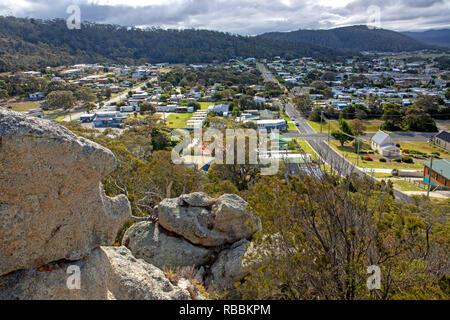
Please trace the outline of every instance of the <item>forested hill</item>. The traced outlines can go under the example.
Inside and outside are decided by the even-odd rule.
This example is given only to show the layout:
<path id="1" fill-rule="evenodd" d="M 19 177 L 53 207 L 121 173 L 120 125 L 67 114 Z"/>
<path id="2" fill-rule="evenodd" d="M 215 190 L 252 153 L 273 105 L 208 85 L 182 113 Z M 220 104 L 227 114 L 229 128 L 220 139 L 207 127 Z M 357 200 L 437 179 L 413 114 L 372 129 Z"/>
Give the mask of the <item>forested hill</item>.
<path id="1" fill-rule="evenodd" d="M 388 30 L 380 29 L 371 29 L 366 26 L 352 26 L 326 30 L 301 30 L 289 32 L 280 32 L 266 33 L 260 36 L 267 39 L 297 41 L 305 42 L 331 48 L 343 50 L 360 51 L 399 52 L 402 51 L 413 51 L 425 49 L 434 49 L 434 45 L 425 44 L 400 33 Z"/>
<path id="2" fill-rule="evenodd" d="M 428 44 L 442 46 L 449 48 L 450 48 L 450 29 L 442 29 L 440 30 L 430 30 L 419 32 L 403 32 L 403 34 L 417 40 Z"/>
<path id="3" fill-rule="evenodd" d="M 257 37 L 247 37 L 212 31 L 200 30 L 167 30 L 157 29 L 145 30 L 108 25 L 87 23 L 82 25 L 81 30 L 68 30 L 65 20 L 54 20 L 48 21 L 7 17 L 0 17 L 0 71 L 10 71 L 16 69 L 33 69 L 41 67 L 58 65 L 62 63 L 89 62 L 100 62 L 107 61 L 130 64 L 143 62 L 198 63 L 211 62 L 215 60 L 224 61 L 234 56 L 241 57 L 271 58 L 278 55 L 285 58 L 297 58 L 303 56 L 308 56 L 325 59 L 345 56 L 341 51 L 328 49 L 317 45 L 275 40 Z"/>

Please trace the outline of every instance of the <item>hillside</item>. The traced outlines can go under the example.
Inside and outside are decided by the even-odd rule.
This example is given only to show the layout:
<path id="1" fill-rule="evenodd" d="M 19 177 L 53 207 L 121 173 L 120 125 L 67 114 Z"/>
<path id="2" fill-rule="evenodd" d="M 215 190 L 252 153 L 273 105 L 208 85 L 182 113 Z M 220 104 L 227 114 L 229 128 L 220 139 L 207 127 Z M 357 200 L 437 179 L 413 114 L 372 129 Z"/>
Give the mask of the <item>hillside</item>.
<path id="1" fill-rule="evenodd" d="M 317 45 L 233 35 L 219 32 L 202 30 L 172 30 L 152 29 L 146 30 L 109 25 L 87 23 L 83 24 L 80 30 L 68 30 L 65 20 L 57 20 L 47 21 L 32 19 L 24 19 L 9 17 L 0 17 L 0 72 L 9 71 L 16 69 L 26 69 L 58 65 L 62 63 L 110 61 L 129 64 L 145 62 L 156 63 L 160 62 L 181 63 L 198 63 L 211 62 L 215 60 L 223 61 L 235 56 L 263 58 L 269 58 L 278 55 L 287 58 L 296 58 L 300 56 L 310 56 L 318 58 L 334 58 L 345 55 L 342 52 L 325 48 Z"/>
<path id="2" fill-rule="evenodd" d="M 412 51 L 426 49 L 432 49 L 433 46 L 424 44 L 405 35 L 393 31 L 381 29 L 370 29 L 365 26 L 353 26 L 326 30 L 301 30 L 290 32 L 280 32 L 266 33 L 260 36 L 261 38 L 277 40 L 300 41 L 335 49 L 354 51 L 372 51 L 389 52 Z"/>
<path id="3" fill-rule="evenodd" d="M 436 45 L 444 47 L 450 48 L 450 29 L 443 29 L 441 30 L 431 30 L 420 32 L 403 32 L 403 34 L 421 42 L 432 45 Z"/>

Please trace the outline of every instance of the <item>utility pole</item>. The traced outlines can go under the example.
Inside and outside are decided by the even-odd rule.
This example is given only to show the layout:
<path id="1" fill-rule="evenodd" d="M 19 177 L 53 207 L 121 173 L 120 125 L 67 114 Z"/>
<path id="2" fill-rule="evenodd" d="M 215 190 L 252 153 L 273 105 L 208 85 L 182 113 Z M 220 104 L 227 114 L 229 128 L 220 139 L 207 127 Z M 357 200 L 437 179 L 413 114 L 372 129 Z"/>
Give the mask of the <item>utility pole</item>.
<path id="1" fill-rule="evenodd" d="M 321 112 L 321 118 L 320 129 L 320 133 L 322 133 L 322 129 L 323 117 L 323 109 Z"/>
<path id="2" fill-rule="evenodd" d="M 428 185 L 427 196 L 428 200 L 430 199 L 429 194 L 430 194 L 431 182 L 431 178 L 433 162 L 434 155 L 431 155 L 431 158 L 429 172 L 428 178 L 429 182 L 428 180 Z"/>
<path id="3" fill-rule="evenodd" d="M 359 165 L 359 159 L 360 155 L 359 157 L 360 151 L 360 140 L 359 138 L 355 138 L 357 139 L 357 168 Z"/>

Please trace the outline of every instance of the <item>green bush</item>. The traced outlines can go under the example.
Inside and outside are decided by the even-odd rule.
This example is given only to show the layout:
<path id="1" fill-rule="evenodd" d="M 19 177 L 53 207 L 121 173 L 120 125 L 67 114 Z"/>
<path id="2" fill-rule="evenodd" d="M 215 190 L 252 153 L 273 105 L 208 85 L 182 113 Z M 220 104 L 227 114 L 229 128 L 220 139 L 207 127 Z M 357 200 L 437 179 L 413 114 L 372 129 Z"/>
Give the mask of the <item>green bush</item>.
<path id="1" fill-rule="evenodd" d="M 430 154 L 435 155 L 438 157 L 440 157 L 440 153 L 438 152 L 433 152 Z"/>
<path id="2" fill-rule="evenodd" d="M 396 159 L 392 160 L 399 163 L 402 162 L 402 159 L 398 158 L 400 159 Z"/>
<path id="3" fill-rule="evenodd" d="M 410 163 L 410 164 L 414 163 L 413 159 L 411 158 L 413 157 L 404 157 L 400 160 L 405 163 Z"/>
<path id="4" fill-rule="evenodd" d="M 384 158 L 380 158 L 379 160 L 380 162 L 384 162 L 384 163 L 388 161 Z"/>

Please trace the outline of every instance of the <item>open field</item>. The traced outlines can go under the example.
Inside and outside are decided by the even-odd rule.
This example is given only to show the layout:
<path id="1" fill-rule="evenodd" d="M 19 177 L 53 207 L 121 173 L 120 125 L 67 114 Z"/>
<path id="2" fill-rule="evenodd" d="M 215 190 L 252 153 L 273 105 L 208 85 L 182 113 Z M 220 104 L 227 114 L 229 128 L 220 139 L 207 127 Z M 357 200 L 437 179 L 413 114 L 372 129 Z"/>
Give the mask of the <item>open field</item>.
<path id="1" fill-rule="evenodd" d="M 412 142 L 400 142 L 400 145 L 402 149 L 404 149 L 415 150 L 423 153 L 430 154 L 433 152 L 438 152 L 440 153 L 440 157 L 446 159 L 450 159 L 450 152 L 449 152 L 444 149 L 438 147 L 427 142 L 418 142 L 414 141 L 414 142 L 410 141 Z"/>
<path id="2" fill-rule="evenodd" d="M 166 122 L 167 126 L 171 128 L 176 129 L 186 128 L 186 124 L 189 119 L 193 116 L 193 113 L 186 113 L 182 114 L 172 114 L 167 117 Z"/>
<path id="3" fill-rule="evenodd" d="M 201 110 L 205 110 L 209 108 L 208 107 L 211 105 L 214 105 L 214 103 L 212 102 L 198 102 L 200 105 L 201 106 Z"/>
<path id="4" fill-rule="evenodd" d="M 21 102 L 9 101 L 6 103 L 6 107 L 11 107 L 12 110 L 18 112 L 25 112 L 31 109 L 37 108 L 40 107 L 41 103 L 42 102 L 36 101 L 25 101 Z"/>
<path id="5" fill-rule="evenodd" d="M 357 155 L 351 143 L 346 144 L 343 148 L 338 141 L 331 140 L 329 144 L 335 150 L 349 161 L 359 167 L 364 168 L 375 168 L 398 169 L 413 169 L 422 170 L 424 165 L 423 165 L 426 160 L 418 159 L 414 159 L 414 163 L 405 163 L 401 162 L 399 163 L 389 159 L 387 159 L 387 162 L 381 162 L 378 160 L 384 157 L 376 154 L 369 154 L 375 160 L 369 161 L 359 159 L 359 163 L 357 163 Z M 360 155 L 364 156 L 366 151 L 367 150 L 362 150 Z"/>
<path id="6" fill-rule="evenodd" d="M 383 122 L 384 121 L 378 120 L 362 120 L 363 123 L 366 127 L 366 133 L 374 133 L 378 131 L 380 126 Z M 324 121 L 323 123 L 323 127 L 322 132 L 324 133 L 328 132 L 329 123 L 331 123 L 331 127 L 330 131 L 337 130 L 339 129 L 339 121 L 337 120 L 331 120 L 329 121 Z M 318 133 L 320 133 L 320 122 L 316 122 L 308 120 L 307 121 L 314 130 Z M 346 120 L 350 123 L 351 120 Z"/>

